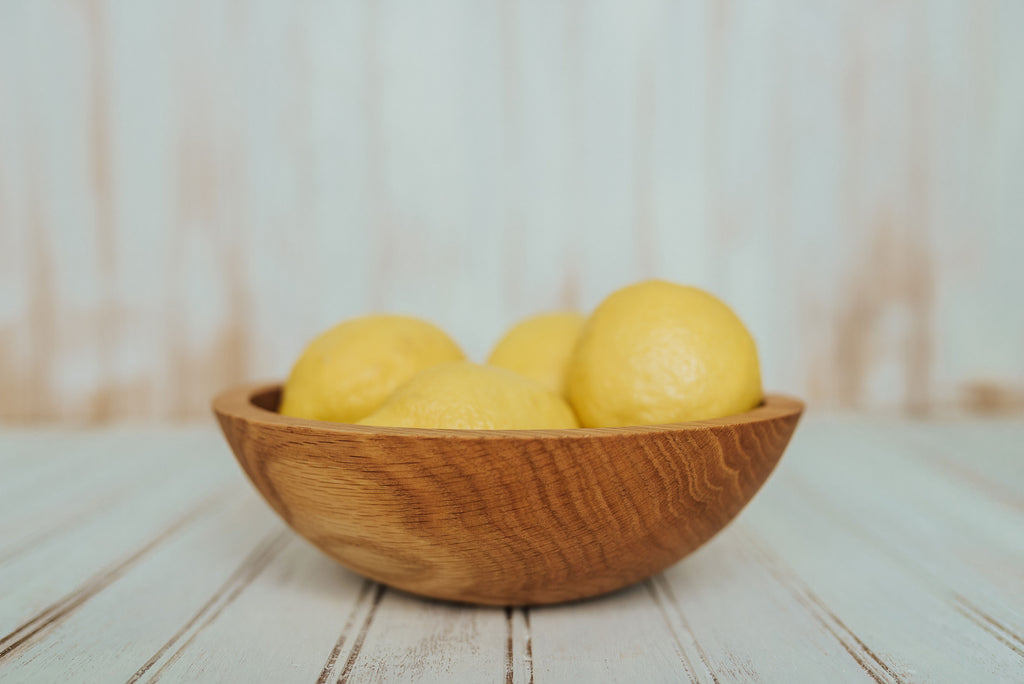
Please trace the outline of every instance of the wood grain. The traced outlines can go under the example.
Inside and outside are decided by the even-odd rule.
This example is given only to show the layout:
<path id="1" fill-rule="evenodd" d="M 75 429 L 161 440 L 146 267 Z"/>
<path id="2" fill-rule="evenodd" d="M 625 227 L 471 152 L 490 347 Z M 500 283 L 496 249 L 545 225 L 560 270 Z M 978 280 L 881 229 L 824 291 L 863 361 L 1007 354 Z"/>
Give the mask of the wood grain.
<path id="1" fill-rule="evenodd" d="M 192 0 L 157 5 L 98 1 L 13 3 L 0 9 L 0 421 L 199 417 L 215 391 L 255 377 L 281 377 L 313 335 L 344 318 L 377 309 L 416 314 L 441 324 L 478 360 L 516 319 L 539 310 L 575 306 L 587 310 L 620 285 L 653 275 L 709 288 L 734 305 L 759 341 L 766 384 L 823 406 L 936 411 L 950 405 L 981 414 L 1024 410 L 1024 310 L 1012 293 L 1023 291 L 1021 201 L 1024 45 L 1014 29 L 1024 23 L 1024 5 L 1014 2 L 893 3 L 879 0 L 758 4 L 653 0 L 524 6 L 452 0 L 428 9 L 393 3 L 236 3 Z"/>
<path id="2" fill-rule="evenodd" d="M 589 597 L 630 585 L 679 560 L 715 535 L 747 504 L 771 473 L 793 433 L 804 405 L 796 400 L 771 394 L 753 411 L 727 418 L 673 425 L 607 429 L 487 431 L 374 428 L 294 419 L 276 414 L 279 386 L 249 386 L 227 391 L 214 400 L 214 410 L 242 468 L 266 500 L 291 527 L 343 564 L 373 579 L 415 593 L 452 600 L 499 605 L 549 603 Z"/>

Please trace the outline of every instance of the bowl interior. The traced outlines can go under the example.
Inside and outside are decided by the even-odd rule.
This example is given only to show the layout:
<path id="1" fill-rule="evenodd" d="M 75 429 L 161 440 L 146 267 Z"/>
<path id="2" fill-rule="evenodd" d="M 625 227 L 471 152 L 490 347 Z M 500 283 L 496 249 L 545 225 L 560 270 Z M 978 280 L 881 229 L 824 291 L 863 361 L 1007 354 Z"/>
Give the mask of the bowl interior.
<path id="1" fill-rule="evenodd" d="M 280 403 L 282 392 L 282 387 L 277 385 L 272 386 L 263 387 L 253 392 L 249 398 L 250 402 L 255 406 L 270 412 L 277 413 Z"/>

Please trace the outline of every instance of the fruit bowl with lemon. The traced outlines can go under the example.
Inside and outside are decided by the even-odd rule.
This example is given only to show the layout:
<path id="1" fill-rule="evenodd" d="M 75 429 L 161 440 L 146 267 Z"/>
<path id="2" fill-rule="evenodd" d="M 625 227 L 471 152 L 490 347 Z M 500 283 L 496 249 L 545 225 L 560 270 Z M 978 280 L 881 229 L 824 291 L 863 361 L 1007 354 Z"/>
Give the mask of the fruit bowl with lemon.
<path id="1" fill-rule="evenodd" d="M 723 302 L 703 291 L 662 281 L 647 281 L 615 291 L 588 316 L 562 312 L 537 316 L 515 325 L 495 347 L 486 364 L 470 363 L 455 342 L 433 324 L 406 316 L 376 315 L 343 322 L 309 344 L 283 386 L 239 386 L 216 397 L 213 408 L 235 456 L 259 492 L 293 529 L 348 568 L 397 588 L 434 598 L 493 605 L 545 604 L 595 596 L 635 583 L 673 564 L 711 538 L 738 514 L 769 476 L 792 435 L 804 406 L 798 399 L 762 394 L 757 348 L 743 323 Z"/>

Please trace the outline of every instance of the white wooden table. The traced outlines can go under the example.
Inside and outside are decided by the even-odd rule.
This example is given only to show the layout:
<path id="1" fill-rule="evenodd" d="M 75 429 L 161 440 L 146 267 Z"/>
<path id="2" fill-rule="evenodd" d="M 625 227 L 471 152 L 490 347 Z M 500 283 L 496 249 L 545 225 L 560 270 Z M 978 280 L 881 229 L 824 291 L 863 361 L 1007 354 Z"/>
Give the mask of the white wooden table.
<path id="1" fill-rule="evenodd" d="M 359 681 L 584 682 L 603 681 L 1024 682 L 1024 421 L 919 423 L 812 414 L 805 419 L 778 470 L 740 518 L 707 546 L 659 576 L 610 596 L 573 605 L 527 609 L 474 608 L 427 601 L 376 585 L 336 565 L 287 529 L 252 491 L 214 427 L 21 430 L 0 433 L 0 681 L 127 681 L 294 682 Z"/>

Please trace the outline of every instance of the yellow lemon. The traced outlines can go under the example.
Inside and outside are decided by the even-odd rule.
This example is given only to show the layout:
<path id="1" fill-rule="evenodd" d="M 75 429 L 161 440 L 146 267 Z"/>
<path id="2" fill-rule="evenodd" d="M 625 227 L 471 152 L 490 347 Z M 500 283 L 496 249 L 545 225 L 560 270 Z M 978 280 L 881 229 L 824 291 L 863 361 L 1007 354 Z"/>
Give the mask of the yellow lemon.
<path id="1" fill-rule="evenodd" d="M 461 361 L 441 364 L 420 372 L 403 385 L 374 413 L 358 422 L 365 425 L 404 427 L 467 429 L 539 429 L 580 427 L 572 410 L 563 398 L 539 383 L 505 369 Z"/>
<path id="2" fill-rule="evenodd" d="M 631 285 L 612 294 L 596 309 L 583 328 L 567 373 L 567 395 L 584 427 L 611 427 L 702 420 L 744 412 L 756 406 L 763 399 L 756 344 L 742 322 L 726 304 L 703 290 L 654 280 Z"/>
<path id="3" fill-rule="evenodd" d="M 463 352 L 442 330 L 423 320 L 399 315 L 371 315 L 346 321 L 325 332 L 312 341 L 296 363 L 284 388 L 280 412 L 293 417 L 342 422 L 354 422 L 374 412 L 398 386 L 420 371 L 440 363 L 464 358 Z"/>
<path id="4" fill-rule="evenodd" d="M 573 312 L 557 312 L 538 315 L 525 319 L 510 329 L 494 348 L 488 360 L 489 364 L 511 370 L 539 382 L 559 394 L 564 394 L 566 368 L 580 331 L 586 319 L 580 314 Z"/>

